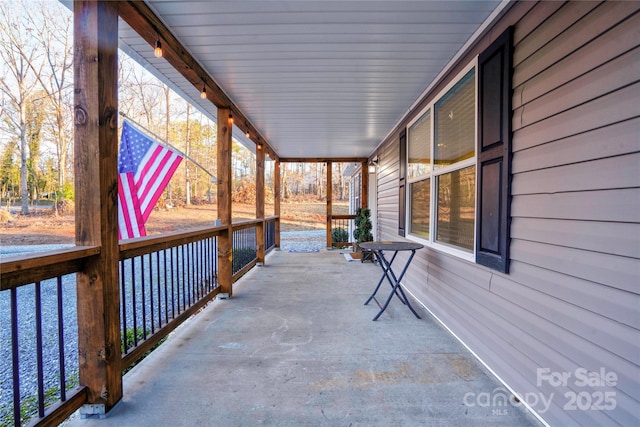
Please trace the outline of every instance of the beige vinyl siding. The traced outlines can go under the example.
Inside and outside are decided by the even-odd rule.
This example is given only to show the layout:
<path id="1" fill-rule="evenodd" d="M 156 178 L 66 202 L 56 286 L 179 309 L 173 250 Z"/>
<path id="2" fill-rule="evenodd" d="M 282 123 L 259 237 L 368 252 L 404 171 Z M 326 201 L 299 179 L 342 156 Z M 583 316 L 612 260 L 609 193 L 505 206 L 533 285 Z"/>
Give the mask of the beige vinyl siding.
<path id="1" fill-rule="evenodd" d="M 516 4 L 450 72 L 452 77 L 509 25 L 514 25 L 513 152 L 511 247 L 511 268 L 508 276 L 427 247 L 418 252 L 404 282 L 406 288 L 433 312 L 518 394 L 540 393 L 553 398 L 550 410 L 539 415 L 552 425 L 635 425 L 640 415 L 640 273 L 640 18 L 638 2 L 525 2 Z M 397 241 L 399 129 L 380 148 L 378 195 L 380 239 Z M 566 387 L 551 387 L 547 382 L 537 385 L 537 368 L 548 368 L 553 372 L 575 372 L 576 368 L 617 373 L 618 381 L 616 388 L 580 387 L 571 379 Z M 587 392 L 590 396 L 604 390 L 614 390 L 617 407 L 613 410 L 565 410 L 566 393 Z M 404 127 L 448 80 L 444 80 L 403 120 Z"/>

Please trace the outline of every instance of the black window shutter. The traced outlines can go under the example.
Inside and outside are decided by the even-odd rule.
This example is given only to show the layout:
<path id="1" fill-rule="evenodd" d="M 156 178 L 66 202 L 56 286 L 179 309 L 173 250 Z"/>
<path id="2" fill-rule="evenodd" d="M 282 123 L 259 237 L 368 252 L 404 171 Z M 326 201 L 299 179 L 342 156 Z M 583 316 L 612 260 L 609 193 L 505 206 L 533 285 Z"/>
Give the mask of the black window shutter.
<path id="1" fill-rule="evenodd" d="M 406 128 L 401 131 L 399 138 L 399 206 L 398 229 L 398 234 L 404 238 L 406 235 L 405 225 L 406 219 L 406 169 L 407 167 L 406 162 L 407 156 Z"/>
<path id="2" fill-rule="evenodd" d="M 501 272 L 508 273 L 509 266 L 510 216 L 511 147 L 512 79 L 512 27 L 510 27 L 480 55 L 478 61 L 478 106 L 479 110 L 478 123 L 478 182 L 477 189 L 478 207 L 476 231 L 476 262 Z"/>

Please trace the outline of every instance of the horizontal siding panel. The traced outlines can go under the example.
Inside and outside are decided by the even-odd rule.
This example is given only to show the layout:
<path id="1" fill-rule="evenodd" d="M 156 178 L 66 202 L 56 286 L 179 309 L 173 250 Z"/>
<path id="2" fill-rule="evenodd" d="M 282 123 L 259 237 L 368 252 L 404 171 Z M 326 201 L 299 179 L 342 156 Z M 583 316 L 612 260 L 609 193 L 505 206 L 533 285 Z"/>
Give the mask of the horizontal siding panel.
<path id="1" fill-rule="evenodd" d="M 640 187 L 640 152 L 637 153 L 556 167 L 520 173 L 513 176 L 512 195 L 531 194 L 545 194 L 580 191 L 616 189 Z M 606 205 L 601 208 L 606 209 Z"/>
<path id="2" fill-rule="evenodd" d="M 534 76 L 524 84 L 514 87 L 513 108 L 517 108 L 574 79 L 585 73 L 590 71 L 637 47 L 639 42 L 640 15 L 636 14 L 613 28 L 602 36 L 585 45 L 554 65 L 539 73 Z M 522 72 L 523 68 L 515 67 L 514 76 Z"/>
<path id="3" fill-rule="evenodd" d="M 379 173 L 380 178 L 379 178 L 382 183 L 385 183 L 393 181 L 397 182 L 399 178 L 398 175 L 397 169 L 392 169 L 388 168 L 382 172 L 382 169 Z"/>
<path id="4" fill-rule="evenodd" d="M 514 174 L 556 166 L 616 156 L 640 151 L 640 117 L 609 126 L 597 129 L 578 135 L 573 136 L 513 153 L 512 169 Z"/>
<path id="5" fill-rule="evenodd" d="M 513 37 L 513 42 L 516 49 L 520 49 L 520 43 L 524 40 L 541 25 L 542 22 L 546 22 L 558 9 L 565 4 L 561 1 L 544 1 L 542 2 L 529 2 L 533 7 L 520 19 L 515 27 Z M 524 53 L 522 57 L 526 57 Z"/>
<path id="6" fill-rule="evenodd" d="M 398 209 L 398 200 L 399 194 L 397 187 L 384 191 L 378 195 L 384 200 L 379 201 L 378 205 L 390 206 L 397 211 Z"/>
<path id="7" fill-rule="evenodd" d="M 548 313 L 543 318 L 539 317 L 539 313 L 544 310 L 544 304 L 537 304 L 533 305 L 529 302 L 529 307 L 536 306 L 536 312 L 534 313 L 514 304 L 504 304 L 505 309 L 512 310 L 513 315 L 517 313 L 522 322 L 528 326 L 526 333 L 529 337 L 550 345 L 570 362 L 559 370 L 573 372 L 579 367 L 595 372 L 604 367 L 606 371 L 614 371 L 618 377 L 618 382 L 614 390 L 621 398 L 623 393 L 630 397 L 636 407 L 640 399 L 640 390 L 637 386 L 635 380 L 640 377 L 640 366 L 623 358 L 601 345 L 595 345 L 581 336 L 573 333 L 560 323 L 549 322 L 545 319 L 562 320 L 568 321 L 560 314 L 572 309 L 570 305 L 554 303 L 553 313 L 559 317 L 555 318 Z M 513 290 L 512 295 L 518 296 L 524 289 L 514 289 L 513 283 L 502 282 L 498 279 L 496 283 L 496 288 Z M 628 421 L 631 414 L 620 411 L 602 411 L 616 416 L 616 422 Z M 587 391 L 602 391 L 603 387 L 576 387 L 571 380 L 568 386 L 576 392 Z M 544 362 L 551 363 L 545 355 L 539 359 L 540 367 L 550 367 Z M 510 317 L 508 313 L 503 313 L 506 318 Z M 592 425 L 592 418 L 587 425 Z"/>
<path id="8" fill-rule="evenodd" d="M 491 333 L 483 334 L 480 340 L 476 340 L 477 332 L 468 332 L 461 334 L 464 341 L 481 357 L 487 352 L 491 355 L 492 365 L 500 367 L 501 372 L 510 371 L 510 378 L 524 377 L 524 385 L 518 389 L 522 392 L 541 392 L 548 396 L 554 393 L 559 397 L 554 402 L 562 405 L 560 397 L 570 388 L 550 387 L 545 383 L 542 387 L 536 387 L 536 372 L 539 367 L 548 367 L 553 372 L 575 371 L 576 367 L 584 367 L 595 372 L 603 365 L 619 374 L 619 385 L 624 384 L 634 393 L 632 378 L 640 373 L 638 367 L 598 347 L 537 315 L 501 298 L 489 296 L 478 288 L 451 281 L 444 274 L 433 278 L 434 285 L 430 294 L 447 309 L 447 317 L 458 316 L 467 325 L 473 325 Z M 564 415 L 577 416 L 576 421 L 592 425 L 596 419 L 599 425 L 611 425 L 610 414 L 599 413 L 603 418 L 590 418 L 594 413 L 583 419 L 572 411 L 562 411 Z M 584 387 L 574 390 L 578 392 L 590 389 Z M 524 329 L 517 325 L 527 325 Z M 615 413 L 619 417 L 625 414 Z"/>
<path id="9" fill-rule="evenodd" d="M 582 221 L 516 217 L 512 219 L 511 230 L 511 238 L 587 250 L 640 259 L 640 223 L 622 223 L 603 221 Z"/>
<path id="10" fill-rule="evenodd" d="M 535 52 L 520 63 L 515 62 L 522 68 L 522 72 L 515 74 L 513 80 L 513 85 L 518 86 L 525 82 L 598 36 L 621 21 L 637 11 L 639 6 L 637 2 L 605 2 L 570 27 L 570 31 L 565 31 Z M 542 25 L 538 31 L 544 32 L 548 30 L 546 25 Z M 575 4 L 586 2 L 571 2 Z M 569 27 L 565 21 L 564 26 Z M 514 51 L 514 56 L 518 55 Z"/>
<path id="11" fill-rule="evenodd" d="M 640 264 L 637 259 L 621 257 L 613 255 L 521 240 L 511 240 L 511 259 L 526 263 L 557 272 L 635 293 L 640 293 Z"/>
<path id="12" fill-rule="evenodd" d="M 492 291 L 526 311 L 535 306 L 535 314 L 551 322 L 557 326 L 590 342 L 636 365 L 640 365 L 640 353 L 637 348 L 640 341 L 640 331 L 636 329 L 607 318 L 595 312 L 573 305 L 544 293 L 539 292 L 527 287 L 517 286 L 507 278 L 496 276 L 492 283 Z M 640 400 L 640 390 L 636 390 L 634 397 Z M 635 392 L 627 391 L 631 394 Z"/>
<path id="13" fill-rule="evenodd" d="M 635 118 L 640 116 L 640 84 L 634 84 L 602 97 L 529 126 L 514 130 L 513 141 L 513 149 L 516 151 L 575 135 L 612 124 Z"/>
<path id="14" fill-rule="evenodd" d="M 447 271 L 468 281 L 479 287 L 489 290 L 491 279 L 494 273 L 488 269 L 431 248 L 426 248 L 426 252 L 428 257 L 431 268 L 437 268 L 443 271 Z"/>
<path id="15" fill-rule="evenodd" d="M 410 286 L 415 289 L 421 288 L 427 286 L 429 263 L 428 258 L 424 254 L 424 249 L 416 252 L 416 253 L 402 281 L 403 286 Z M 400 274 L 408 256 L 401 259 L 397 259 L 394 263 L 394 271 L 396 274 Z"/>
<path id="16" fill-rule="evenodd" d="M 397 193 L 398 185 L 398 179 L 396 178 L 392 180 L 388 179 L 380 179 L 378 183 L 378 188 L 380 192 L 382 192 L 391 191 L 395 189 Z"/>
<path id="17" fill-rule="evenodd" d="M 512 201 L 511 208 L 512 217 L 525 217 L 598 221 L 629 222 L 636 223 L 640 222 L 640 189 L 623 189 L 621 190 L 614 190 L 568 193 L 527 195 L 515 196 Z M 598 173 L 594 172 L 594 180 Z"/>
<path id="18" fill-rule="evenodd" d="M 486 322 L 480 321 L 459 304 L 458 300 L 450 296 L 446 289 L 450 286 L 434 278 L 429 291 L 430 300 L 426 305 L 446 325 L 482 360 L 486 362 L 496 370 L 502 378 L 508 378 L 508 385 L 522 395 L 529 392 L 544 393 L 545 397 L 558 390 L 547 387 L 545 382 L 542 387 L 536 387 L 535 371 L 540 366 L 550 367 L 554 371 L 559 371 L 559 359 L 565 360 L 560 354 L 534 339 L 522 339 L 527 336 L 526 331 L 519 330 L 517 334 L 506 334 L 502 331 L 503 325 L 511 322 L 498 322 L 499 327 L 493 330 L 485 326 Z M 554 422 L 559 425 L 575 425 L 575 421 L 571 416 L 571 412 L 563 411 L 559 400 L 552 401 L 550 410 L 555 416 Z M 542 351 L 553 363 L 541 365 L 539 361 L 533 360 L 530 356 Z M 479 325 L 483 325 L 481 329 L 484 333 L 478 331 Z M 477 301 L 471 303 L 471 307 L 477 305 Z M 531 352 L 526 351 L 531 347 Z"/>
<path id="19" fill-rule="evenodd" d="M 640 49 L 635 49 L 591 71 L 560 87 L 549 92 L 542 96 L 515 109 L 513 113 L 513 128 L 520 128 L 537 122 L 587 102 L 636 82 L 640 79 L 638 63 Z"/>
<path id="20" fill-rule="evenodd" d="M 382 216 L 386 216 L 391 213 L 395 213 L 395 218 L 397 221 L 397 214 L 398 204 L 397 195 L 395 199 L 384 200 L 383 203 L 378 203 L 379 214 Z"/>
<path id="21" fill-rule="evenodd" d="M 595 2 L 568 2 L 563 4 L 558 2 L 555 8 L 562 7 L 554 13 L 554 8 L 547 6 L 544 11 L 548 13 L 548 18 L 539 26 L 517 44 L 513 59 L 514 66 L 521 63 L 539 50 L 540 46 L 544 46 L 564 32 L 569 30 L 567 23 L 573 23 L 581 19 L 599 5 Z M 542 2 L 545 3 L 556 3 L 554 2 Z"/>
<path id="22" fill-rule="evenodd" d="M 511 277 L 516 278 L 520 284 L 544 293 L 558 299 L 594 312 L 636 329 L 640 329 L 640 293 L 625 291 L 567 275 L 513 260 L 510 267 Z"/>

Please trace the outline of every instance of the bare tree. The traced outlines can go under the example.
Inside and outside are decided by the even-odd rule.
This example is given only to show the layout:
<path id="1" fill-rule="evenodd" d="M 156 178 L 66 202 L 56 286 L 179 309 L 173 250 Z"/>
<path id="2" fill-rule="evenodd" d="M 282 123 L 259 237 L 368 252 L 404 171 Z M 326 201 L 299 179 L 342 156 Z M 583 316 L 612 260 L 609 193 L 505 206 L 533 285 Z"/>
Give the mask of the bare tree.
<path id="1" fill-rule="evenodd" d="M 36 16 L 28 9 L 23 12 L 24 19 L 34 29 L 43 57 L 44 64 L 29 63 L 35 76 L 45 92 L 52 110 L 50 124 L 52 134 L 55 141 L 58 176 L 57 182 L 59 189 L 63 187 L 66 181 L 73 132 L 72 125 L 72 116 L 73 62 L 72 17 L 71 13 L 58 3 L 42 2 Z M 49 16 L 56 16 L 56 19 L 40 19 Z"/>
<path id="2" fill-rule="evenodd" d="M 190 117 L 191 105 L 187 103 L 186 118 L 186 136 L 185 147 L 186 145 L 185 153 L 188 159 L 191 151 L 190 126 Z M 191 205 L 191 187 L 189 169 L 189 165 L 185 163 L 185 181 L 186 201 L 186 205 Z"/>
<path id="3" fill-rule="evenodd" d="M 17 136 L 19 141 L 20 152 L 21 214 L 29 215 L 28 194 L 28 176 L 27 105 L 36 89 L 37 81 L 36 75 L 41 72 L 43 64 L 37 44 L 33 44 L 35 29 L 27 25 L 20 15 L 21 11 L 14 2 L 0 2 L 0 59 L 4 64 L 4 73 L 0 79 L 0 90 L 9 103 L 5 111 L 7 131 Z"/>

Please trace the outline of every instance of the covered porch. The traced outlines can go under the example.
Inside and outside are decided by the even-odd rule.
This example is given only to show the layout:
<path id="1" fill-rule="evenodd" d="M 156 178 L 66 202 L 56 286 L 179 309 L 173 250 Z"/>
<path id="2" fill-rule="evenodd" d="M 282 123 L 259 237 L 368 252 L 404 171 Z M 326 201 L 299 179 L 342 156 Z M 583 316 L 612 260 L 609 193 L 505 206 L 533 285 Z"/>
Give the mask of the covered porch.
<path id="1" fill-rule="evenodd" d="M 538 424 L 470 353 L 422 307 L 416 307 L 422 319 L 418 319 L 395 298 L 377 322 L 371 320 L 380 308 L 374 303 L 364 306 L 380 275 L 378 266 L 370 263 L 348 262 L 338 250 L 316 253 L 270 252 L 264 266 L 252 269 L 235 284 L 233 297 L 227 300 L 215 300 L 169 336 L 166 342 L 123 377 L 124 398 L 102 419 L 82 419 L 77 412 L 65 425 L 70 426 L 219 425 L 315 425 L 427 425 L 522 426 Z M 380 300 L 388 295 L 389 287 L 385 285 L 378 294 Z"/>

